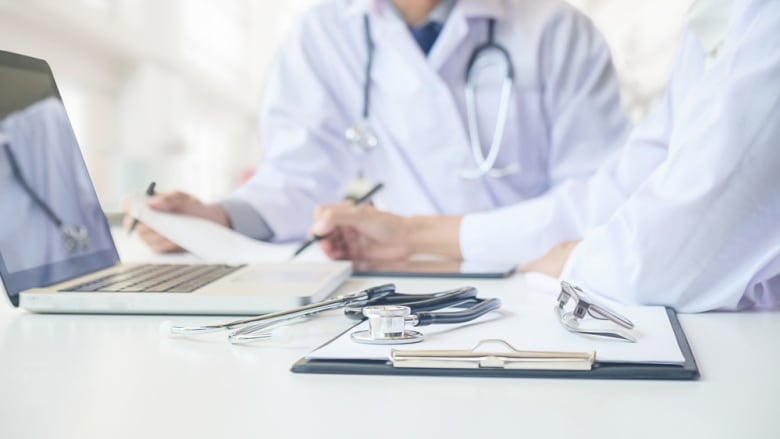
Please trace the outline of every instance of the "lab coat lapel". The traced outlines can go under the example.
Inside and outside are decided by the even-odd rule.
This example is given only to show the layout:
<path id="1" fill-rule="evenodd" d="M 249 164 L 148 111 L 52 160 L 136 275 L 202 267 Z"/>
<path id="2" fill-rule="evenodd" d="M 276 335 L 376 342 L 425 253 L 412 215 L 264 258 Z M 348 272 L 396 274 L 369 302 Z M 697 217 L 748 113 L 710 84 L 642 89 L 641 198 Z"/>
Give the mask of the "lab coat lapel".
<path id="1" fill-rule="evenodd" d="M 424 80 L 427 68 L 424 55 L 416 44 L 404 22 L 391 11 L 386 8 L 377 10 L 372 18 L 372 36 L 376 47 L 375 54 L 375 64 L 372 74 L 372 80 L 379 86 L 390 86 L 395 93 L 400 93 L 404 95 L 416 93 Z"/>
<path id="2" fill-rule="evenodd" d="M 427 61 L 431 68 L 435 71 L 441 69 L 447 60 L 463 43 L 469 32 L 469 25 L 464 15 L 460 12 L 456 6 L 450 14 L 437 40 L 429 54 Z"/>
<path id="3" fill-rule="evenodd" d="M 394 134 L 401 142 L 415 142 L 415 149 L 434 153 L 442 149 L 433 145 L 433 141 L 419 142 L 434 133 L 441 132 L 440 126 L 445 125 L 450 127 L 459 134 L 458 142 L 467 142 L 467 137 L 450 90 L 436 70 L 432 68 L 427 59 L 414 40 L 405 23 L 397 16 L 386 16 L 377 20 L 375 36 L 376 51 L 373 78 L 378 97 L 384 96 L 387 108 L 380 108 L 379 102 L 371 109 L 378 112 L 387 110 L 402 105 L 406 107 L 400 111 L 405 119 L 391 129 Z M 463 37 L 467 32 L 465 19 L 462 27 Z M 452 136 L 448 136 L 447 142 L 453 142 Z"/>
<path id="4" fill-rule="evenodd" d="M 372 80 L 376 98 L 372 102 L 371 113 L 376 114 L 375 123 L 382 124 L 382 135 L 392 141 L 385 143 L 386 147 L 396 148 L 421 184 L 427 191 L 431 206 L 425 210 L 431 213 L 459 213 L 467 206 L 456 206 L 444 198 L 450 193 L 471 193 L 474 199 L 484 199 L 486 208 L 490 207 L 490 198 L 482 181 L 461 179 L 459 172 L 463 166 L 463 155 L 469 151 L 468 135 L 451 91 L 434 66 L 443 67 L 449 57 L 457 50 L 470 50 L 463 45 L 469 34 L 469 23 L 465 14 L 452 11 L 448 30 L 441 35 L 441 45 L 433 50 L 439 53 L 434 59 L 426 58 L 415 42 L 405 23 L 391 12 L 378 7 L 374 9 L 372 17 L 372 32 L 376 47 Z"/>
<path id="5" fill-rule="evenodd" d="M 428 57 L 429 64 L 435 70 L 441 69 L 455 51 L 468 50 L 471 48 L 462 47 L 470 31 L 470 26 L 474 26 L 474 18 L 492 18 L 499 19 L 504 16 L 504 5 L 498 0 L 459 0 L 451 12 L 441 32 Z"/>

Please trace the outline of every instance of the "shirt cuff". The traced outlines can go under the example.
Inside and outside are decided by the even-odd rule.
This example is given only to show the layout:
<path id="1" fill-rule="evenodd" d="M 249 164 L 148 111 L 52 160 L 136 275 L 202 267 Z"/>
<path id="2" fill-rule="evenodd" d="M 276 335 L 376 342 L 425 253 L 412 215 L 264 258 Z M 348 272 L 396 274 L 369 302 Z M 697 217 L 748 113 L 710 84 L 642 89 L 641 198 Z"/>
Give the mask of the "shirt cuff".
<path id="1" fill-rule="evenodd" d="M 255 239 L 265 241 L 269 241 L 274 237 L 274 233 L 261 214 L 254 209 L 249 203 L 234 199 L 226 199 L 219 203 L 226 213 L 230 222 L 232 229 L 240 233 Z"/>

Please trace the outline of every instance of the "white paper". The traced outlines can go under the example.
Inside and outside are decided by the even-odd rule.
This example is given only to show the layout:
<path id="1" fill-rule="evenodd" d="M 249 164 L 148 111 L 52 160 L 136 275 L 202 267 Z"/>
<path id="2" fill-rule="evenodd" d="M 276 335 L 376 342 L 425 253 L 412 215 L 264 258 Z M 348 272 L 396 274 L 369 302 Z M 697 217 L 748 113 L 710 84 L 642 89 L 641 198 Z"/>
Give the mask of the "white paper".
<path id="1" fill-rule="evenodd" d="M 130 208 L 130 215 L 197 257 L 208 262 L 230 263 L 281 262 L 289 260 L 300 243 L 284 244 L 270 244 L 252 239 L 213 222 L 199 218 L 156 211 L 147 206 L 145 198 L 139 196 L 129 200 Z M 293 260 L 297 261 L 325 260 L 324 255 L 313 245 L 303 254 Z"/>
<path id="2" fill-rule="evenodd" d="M 353 342 L 350 338 L 351 332 L 368 329 L 368 323 L 364 322 L 327 345 L 309 354 L 308 359 L 374 359 L 389 360 L 391 349 L 416 350 L 469 350 L 485 339 L 502 339 L 519 350 L 528 350 L 562 352 L 596 352 L 596 361 L 667 364 L 682 364 L 684 360 L 665 309 L 661 307 L 623 307 L 617 310 L 634 322 L 636 343 L 585 336 L 567 331 L 560 323 L 551 300 L 548 306 L 525 306 L 502 309 L 498 312 L 487 315 L 474 322 L 460 325 L 436 325 L 414 328 L 425 335 L 424 342 L 408 345 L 370 345 Z M 489 346 L 478 349 L 504 352 L 503 348 Z"/>

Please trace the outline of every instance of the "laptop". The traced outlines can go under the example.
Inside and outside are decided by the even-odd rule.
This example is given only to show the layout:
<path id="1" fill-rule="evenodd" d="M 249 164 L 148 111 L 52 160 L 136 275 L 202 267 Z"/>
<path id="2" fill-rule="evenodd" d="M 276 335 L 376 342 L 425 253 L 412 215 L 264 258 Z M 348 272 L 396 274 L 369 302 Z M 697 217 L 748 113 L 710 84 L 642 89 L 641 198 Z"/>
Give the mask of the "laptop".
<path id="1" fill-rule="evenodd" d="M 49 66 L 45 61 L 0 50 L 0 277 L 12 305 L 36 312 L 63 313 L 200 314 L 258 314 L 277 311 L 318 301 L 329 295 L 351 274 L 350 262 L 293 263 L 287 262 L 244 265 L 212 264 L 130 264 L 121 262 L 85 163 Z"/>

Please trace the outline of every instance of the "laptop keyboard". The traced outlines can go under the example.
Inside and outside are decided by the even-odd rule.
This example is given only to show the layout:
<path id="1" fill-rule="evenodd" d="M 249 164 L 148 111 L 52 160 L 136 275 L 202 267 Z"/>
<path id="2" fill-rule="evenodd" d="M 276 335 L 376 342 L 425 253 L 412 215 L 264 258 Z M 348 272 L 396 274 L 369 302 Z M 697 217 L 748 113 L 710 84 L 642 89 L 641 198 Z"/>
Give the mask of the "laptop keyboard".
<path id="1" fill-rule="evenodd" d="M 193 264 L 189 265 L 177 264 L 146 264 L 127 268 L 93 280 L 60 291 L 71 292 L 165 292 L 188 293 L 219 279 L 235 271 L 243 266 Z"/>

